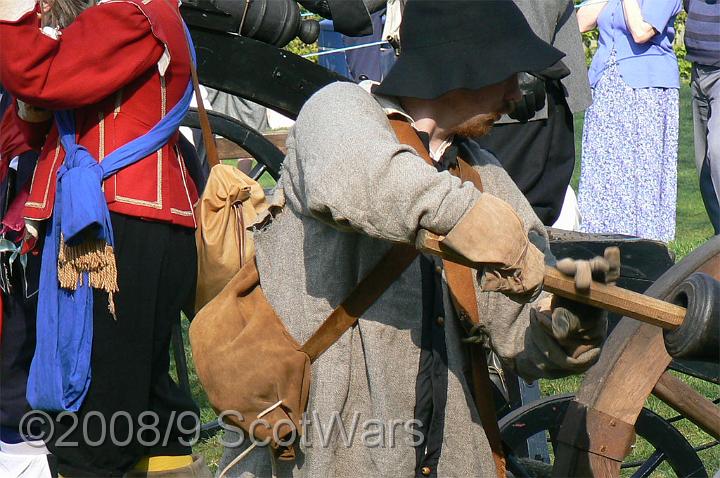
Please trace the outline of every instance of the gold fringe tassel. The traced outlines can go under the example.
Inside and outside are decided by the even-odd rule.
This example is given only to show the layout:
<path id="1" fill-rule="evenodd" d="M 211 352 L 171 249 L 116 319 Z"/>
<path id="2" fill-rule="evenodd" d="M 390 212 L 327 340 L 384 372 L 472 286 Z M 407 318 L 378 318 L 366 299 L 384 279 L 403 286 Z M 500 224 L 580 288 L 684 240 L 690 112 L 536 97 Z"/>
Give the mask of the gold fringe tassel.
<path id="1" fill-rule="evenodd" d="M 76 290 L 78 286 L 83 284 L 84 273 L 88 274 L 89 287 L 107 291 L 109 299 L 108 308 L 113 317 L 116 318 L 115 314 L 114 293 L 118 292 L 116 263 L 113 248 L 104 241 L 93 239 L 73 246 L 67 245 L 61 235 L 58 263 L 58 276 L 61 287 L 70 290 Z"/>

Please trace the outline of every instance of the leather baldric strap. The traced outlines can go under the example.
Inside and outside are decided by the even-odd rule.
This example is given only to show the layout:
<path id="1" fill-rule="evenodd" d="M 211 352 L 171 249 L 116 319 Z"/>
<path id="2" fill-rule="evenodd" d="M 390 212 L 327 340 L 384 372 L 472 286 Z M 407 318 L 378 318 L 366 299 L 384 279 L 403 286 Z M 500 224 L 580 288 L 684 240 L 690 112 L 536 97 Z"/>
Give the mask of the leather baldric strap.
<path id="1" fill-rule="evenodd" d="M 343 303 L 337 307 L 303 346 L 302 350 L 314 361 L 356 323 L 359 318 L 397 279 L 417 257 L 419 252 L 411 246 L 397 244 L 392 246 L 375 267 L 358 285 Z M 491 447 L 499 478 L 506 478 L 505 463 L 485 355 L 480 345 L 469 345 L 473 382 L 473 397 L 485 432 Z M 443 261 L 446 277 L 456 311 L 461 317 L 475 324 L 480 323 L 474 284 L 474 270 L 448 261 Z M 411 125 L 404 120 L 394 119 L 390 117 L 390 122 L 400 143 L 412 146 L 428 164 L 432 165 L 432 161 L 426 148 Z M 449 172 L 464 180 L 472 182 L 479 190 L 483 189 L 480 177 L 468 163 L 458 157 L 458 166 Z"/>
<path id="2" fill-rule="evenodd" d="M 506 473 L 505 461 L 497 419 L 485 354 L 481 344 L 469 344 L 473 383 L 473 398 L 493 454 L 499 478 L 505 478 Z M 461 319 L 467 323 L 477 324 L 481 323 L 479 315 L 474 280 L 475 270 L 453 262 L 443 260 L 443 267 L 454 307 Z M 433 165 L 427 149 L 412 126 L 405 120 L 390 118 L 390 122 L 400 142 L 413 147 L 428 164 Z M 482 180 L 478 173 L 462 158 L 458 158 L 457 166 L 448 171 L 462 180 L 472 182 L 478 190 L 483 191 Z"/>

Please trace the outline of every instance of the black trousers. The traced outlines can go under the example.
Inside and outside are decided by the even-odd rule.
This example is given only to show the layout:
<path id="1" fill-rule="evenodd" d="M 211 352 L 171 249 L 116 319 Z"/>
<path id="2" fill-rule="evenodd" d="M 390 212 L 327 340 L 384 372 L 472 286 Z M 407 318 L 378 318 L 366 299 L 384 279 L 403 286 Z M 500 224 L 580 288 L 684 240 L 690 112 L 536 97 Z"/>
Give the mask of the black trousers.
<path id="1" fill-rule="evenodd" d="M 108 295 L 96 291 L 94 297 L 94 331 L 91 364 L 92 378 L 88 393 L 79 412 L 52 417 L 54 429 L 47 448 L 57 457 L 59 473 L 65 477 L 86 476 L 120 476 L 146 455 L 187 455 L 192 449 L 185 440 L 198 422 L 199 412 L 191 397 L 182 391 L 169 375 L 169 349 L 172 327 L 180 321 L 181 308 L 195 291 L 196 273 L 196 254 L 194 233 L 191 229 L 112 214 L 119 292 L 115 295 L 116 321 L 108 311 Z"/>
<path id="2" fill-rule="evenodd" d="M 34 353 L 36 340 L 36 327 L 37 293 L 37 281 L 39 266 L 38 256 L 28 256 L 27 272 L 23 271 L 18 259 L 11 266 L 4 260 L 0 263 L 9 291 L 3 294 L 3 308 L 2 339 L 0 343 L 0 426 L 17 432 L 22 418 L 30 409 L 25 397 L 30 364 Z M 24 275 L 26 274 L 28 285 L 26 290 Z M 12 270 L 12 274 L 6 273 Z"/>
<path id="3" fill-rule="evenodd" d="M 561 87 L 553 82 L 547 82 L 548 119 L 543 120 L 495 125 L 486 136 L 474 139 L 478 144 L 494 153 L 499 161 L 528 200 L 537 215 L 545 225 L 552 225 L 559 217 L 566 191 L 572 176 L 575 160 L 574 128 L 572 115 L 565 100 Z"/>
<path id="4" fill-rule="evenodd" d="M 10 264 L 11 252 L 0 254 L 0 283 L 2 287 L 3 304 L 2 339 L 0 343 L 0 437 L 3 441 L 14 442 L 20 440 L 19 427 L 23 416 L 31 409 L 26 399 L 27 382 L 31 361 L 35 350 L 36 330 L 37 295 L 39 284 L 40 254 L 26 256 L 27 263 L 24 271 L 19 258 Z M 3 217 L 9 205 L 15 197 L 15 191 L 20 190 L 32 176 L 38 156 L 34 153 L 23 153 L 19 159 L 18 165 L 19 171 L 9 170 L 6 182 L 0 186 L 0 211 Z M 19 239 L 11 232 L 7 232 L 7 238 L 11 240 Z M 33 434 L 39 431 L 33 428 Z"/>

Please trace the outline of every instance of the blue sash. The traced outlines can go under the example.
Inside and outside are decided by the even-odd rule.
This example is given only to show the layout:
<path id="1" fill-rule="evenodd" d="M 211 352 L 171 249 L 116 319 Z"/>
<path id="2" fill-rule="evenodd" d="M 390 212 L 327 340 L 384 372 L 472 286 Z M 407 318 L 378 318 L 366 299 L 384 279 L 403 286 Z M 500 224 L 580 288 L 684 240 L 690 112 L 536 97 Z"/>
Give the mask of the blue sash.
<path id="1" fill-rule="evenodd" d="M 149 132 L 114 151 L 98 163 L 84 147 L 76 143 L 74 111 L 60 111 L 55 113 L 56 124 L 65 153 L 65 160 L 57 174 L 57 189 L 53 212 L 46 230 L 42 258 L 37 316 L 37 343 L 28 378 L 27 397 L 29 403 L 34 409 L 75 412 L 79 410 L 90 386 L 93 325 L 93 293 L 86 272 L 75 290 L 61 288 L 58 276 L 58 265 L 61 237 L 66 245 L 77 245 L 89 240 L 103 241 L 112 247 L 114 242 L 110 215 L 102 188 L 102 182 L 124 168 L 154 153 L 164 146 L 179 127 L 188 110 L 193 93 L 193 85 L 190 81 L 180 101 Z M 183 23 L 194 65 L 196 60 L 195 50 L 187 28 Z"/>

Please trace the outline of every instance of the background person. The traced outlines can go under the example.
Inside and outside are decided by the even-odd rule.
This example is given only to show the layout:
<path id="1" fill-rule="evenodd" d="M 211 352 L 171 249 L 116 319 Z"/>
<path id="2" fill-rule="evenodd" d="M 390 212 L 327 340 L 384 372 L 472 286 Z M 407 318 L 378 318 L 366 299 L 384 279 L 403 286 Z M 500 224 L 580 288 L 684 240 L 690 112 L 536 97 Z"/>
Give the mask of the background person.
<path id="1" fill-rule="evenodd" d="M 523 73 L 525 84 L 521 83 L 521 90 L 525 94 L 520 101 L 515 114 L 503 116 L 487 135 L 474 139 L 480 146 L 493 152 L 530 203 L 534 211 L 546 226 L 553 225 L 560 215 L 567 189 L 571 179 L 575 162 L 575 147 L 573 114 L 583 111 L 591 104 L 592 98 L 588 82 L 584 52 L 573 2 L 569 0 L 514 0 L 537 35 L 566 55 L 559 64 L 547 69 L 543 78 Z"/>
<path id="2" fill-rule="evenodd" d="M 0 87 L 0 180 L 0 236 L 3 242 L 4 252 L 0 253 L 0 283 L 2 303 L 0 331 L 0 476 L 12 478 L 42 478 L 51 476 L 49 453 L 42 441 L 32 440 L 32 436 L 41 436 L 39 427 L 20 429 L 24 419 L 31 410 L 26 398 L 27 381 L 31 362 L 35 348 L 37 299 L 40 255 L 27 254 L 24 260 L 9 247 L 22 249 L 22 240 L 25 234 L 22 212 L 31 178 L 50 118 L 47 111 L 29 111 L 24 104 L 21 113 L 15 100 Z M 25 132 L 31 132 L 33 137 L 26 137 Z"/>
<path id="3" fill-rule="evenodd" d="M 172 471 L 181 476 L 209 476 L 201 458 L 193 459 L 187 439 L 191 436 L 198 412 L 193 400 L 172 381 L 168 373 L 170 336 L 186 298 L 194 296 L 196 261 L 193 208 L 197 198 L 195 187 L 176 150 L 177 132 L 172 132 L 163 146 L 105 180 L 98 193 L 107 202 L 115 240 L 114 251 L 118 290 L 114 295 L 114 313 L 108 310 L 109 295 L 101 289 L 92 289 L 93 308 L 90 312 L 93 348 L 88 358 L 92 375 L 84 382 L 78 412 L 54 419 L 54 434 L 45 436 L 48 448 L 58 460 L 58 472 L 64 476 L 121 476 L 136 466 L 136 477 Z M 108 161 L 111 154 L 121 146 L 145 134 L 188 95 L 191 58 L 177 2 L 128 0 L 99 3 L 81 0 L 49 0 L 38 9 L 34 0 L 0 0 L 0 74 L 8 91 L 27 104 L 57 112 L 69 111 L 77 134 L 69 135 L 89 152 L 91 161 Z M 60 142 L 56 121 L 43 144 L 23 215 L 44 225 L 53 214 L 57 173 L 66 158 L 66 141 Z M 40 344 L 61 327 L 42 327 L 48 317 L 39 312 L 35 365 L 39 356 Z M 57 380 L 66 383 L 82 373 L 74 371 L 58 379 L 35 381 L 37 398 Z M 62 323 L 64 337 L 86 317 L 86 309 Z M 30 395 L 34 369 L 41 377 L 52 366 L 31 366 L 28 391 Z M 60 347 L 61 363 L 75 351 Z M 41 285 L 39 303 L 44 299 Z M 51 243 L 42 253 L 56 246 Z"/>
<path id="4" fill-rule="evenodd" d="M 701 195 L 715 234 L 720 234 L 720 2 L 713 0 L 684 0 L 685 9 L 688 14 L 684 38 L 687 51 L 686 59 L 692 62 L 692 77 L 691 81 L 694 131 L 695 158 L 699 177 Z"/>
<path id="5" fill-rule="evenodd" d="M 586 113 L 583 133 L 581 174 L 578 198 L 582 221 L 582 230 L 586 232 L 626 234 L 668 242 L 674 238 L 676 200 L 679 99 L 679 76 L 677 60 L 672 47 L 675 18 L 681 7 L 679 0 L 610 0 L 602 3 L 592 2 L 578 10 L 578 20 L 582 33 L 599 27 L 598 48 L 589 70 L 590 85 L 593 89 L 593 103 Z"/>

